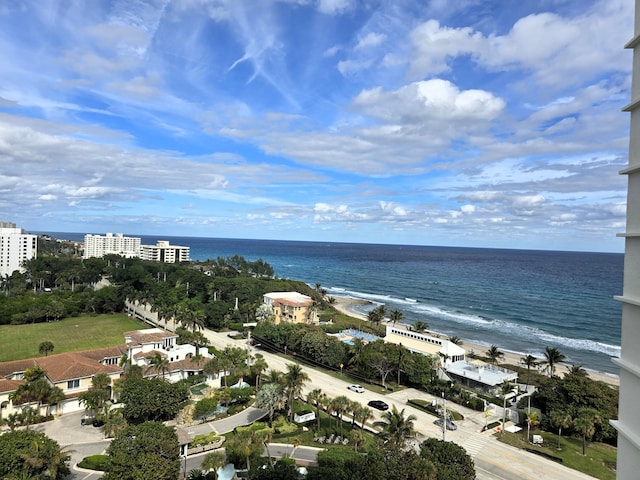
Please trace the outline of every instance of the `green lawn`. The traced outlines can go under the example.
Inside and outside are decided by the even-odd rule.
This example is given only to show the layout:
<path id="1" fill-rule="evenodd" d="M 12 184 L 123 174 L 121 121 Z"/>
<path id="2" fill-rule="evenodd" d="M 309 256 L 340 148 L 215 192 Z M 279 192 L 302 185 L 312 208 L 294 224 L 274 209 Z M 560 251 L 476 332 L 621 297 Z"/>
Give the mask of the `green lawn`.
<path id="1" fill-rule="evenodd" d="M 24 325 L 0 325 L 0 362 L 30 358 L 41 356 L 37 350 L 42 341 L 51 341 L 54 346 L 53 354 L 113 346 L 124 344 L 124 332 L 148 327 L 142 322 L 133 320 L 123 314 L 74 317 L 55 322 Z"/>
<path id="2" fill-rule="evenodd" d="M 586 450 L 586 456 L 582 456 L 582 439 L 562 437 L 560 444 L 560 450 L 557 449 L 558 435 L 547 432 L 535 431 L 535 433 L 543 436 L 545 446 L 535 446 L 527 443 L 522 432 L 512 433 L 496 434 L 498 439 L 513 446 L 520 448 L 528 448 L 561 458 L 563 465 L 603 480 L 615 480 L 616 448 L 602 443 L 588 442 Z"/>

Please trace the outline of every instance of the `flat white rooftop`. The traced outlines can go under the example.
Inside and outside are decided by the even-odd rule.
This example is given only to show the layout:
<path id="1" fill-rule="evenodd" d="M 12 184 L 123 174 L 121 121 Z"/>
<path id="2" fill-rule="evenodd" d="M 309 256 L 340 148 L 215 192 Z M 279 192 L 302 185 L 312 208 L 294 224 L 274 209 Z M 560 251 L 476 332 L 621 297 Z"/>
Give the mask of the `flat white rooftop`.
<path id="1" fill-rule="evenodd" d="M 491 386 L 495 386 L 507 381 L 515 381 L 519 375 L 516 372 L 492 365 L 477 361 L 469 362 L 465 360 L 452 363 L 446 366 L 447 373 L 470 379 L 483 384 Z"/>

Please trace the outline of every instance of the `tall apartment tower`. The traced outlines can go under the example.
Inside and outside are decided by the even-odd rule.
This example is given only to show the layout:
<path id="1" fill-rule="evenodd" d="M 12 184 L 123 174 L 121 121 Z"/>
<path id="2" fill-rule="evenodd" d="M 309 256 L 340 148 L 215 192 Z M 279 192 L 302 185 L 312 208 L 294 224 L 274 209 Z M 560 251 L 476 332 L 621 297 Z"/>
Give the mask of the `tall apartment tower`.
<path id="1" fill-rule="evenodd" d="M 137 237 L 127 237 L 120 233 L 114 234 L 108 233 L 104 236 L 98 235 L 86 234 L 84 238 L 84 249 L 83 258 L 100 257 L 109 254 L 115 254 L 127 257 L 139 257 L 141 250 L 141 238 Z"/>
<path id="2" fill-rule="evenodd" d="M 631 92 L 631 102 L 624 110 L 630 112 L 630 138 L 628 160 L 628 167 L 621 172 L 628 176 L 627 211 L 626 233 L 620 234 L 625 240 L 623 294 L 616 298 L 622 302 L 622 325 L 621 356 L 613 361 L 620 366 L 620 386 L 619 419 L 611 422 L 618 432 L 617 480 L 637 480 L 640 474 L 640 416 L 637 407 L 640 396 L 640 349 L 638 345 L 640 341 L 640 0 L 635 0 L 634 36 L 625 47 L 633 50 L 633 68 Z"/>
<path id="3" fill-rule="evenodd" d="M 17 228 L 15 223 L 7 222 L 0 222 L 0 276 L 11 275 L 15 270 L 23 271 L 22 264 L 25 261 L 37 257 L 37 236 L 32 234 L 25 233 L 23 229 Z"/>

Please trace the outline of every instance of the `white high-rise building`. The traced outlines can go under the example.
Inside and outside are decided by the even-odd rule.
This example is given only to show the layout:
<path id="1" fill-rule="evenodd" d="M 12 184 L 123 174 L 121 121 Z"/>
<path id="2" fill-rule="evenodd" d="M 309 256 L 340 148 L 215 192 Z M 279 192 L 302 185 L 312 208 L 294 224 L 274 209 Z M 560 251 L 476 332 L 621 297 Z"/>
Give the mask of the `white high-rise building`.
<path id="1" fill-rule="evenodd" d="M 640 0 L 635 0 L 635 13 L 634 38 L 624 47 L 633 49 L 633 69 L 631 89 L 631 102 L 624 110 L 630 112 L 630 139 L 628 159 L 628 168 L 620 172 L 628 176 L 627 213 L 626 232 L 620 235 L 625 239 L 624 275 L 622 295 L 616 298 L 622 302 L 622 315 L 621 356 L 613 361 L 620 366 L 620 386 L 619 419 L 610 422 L 618 432 L 618 446 L 616 476 L 617 480 L 637 480 L 640 474 L 640 416 L 636 407 L 640 398 L 640 349 L 637 345 L 640 341 Z"/>
<path id="2" fill-rule="evenodd" d="M 105 236 L 98 235 L 86 234 L 84 238 L 84 249 L 83 258 L 100 257 L 109 254 L 114 254 L 126 257 L 139 257 L 141 250 L 141 238 L 137 237 L 127 237 L 120 233 L 113 234 L 107 232 Z"/>
<path id="3" fill-rule="evenodd" d="M 145 260 L 169 263 L 188 262 L 190 259 L 190 248 L 185 246 L 180 246 L 170 245 L 170 241 L 158 241 L 156 245 L 141 245 L 141 258 Z"/>
<path id="4" fill-rule="evenodd" d="M 7 222 L 0 222 L 0 276 L 11 275 L 15 270 L 23 272 L 22 263 L 27 260 L 37 257 L 37 235 L 29 234 L 25 233 L 23 229 L 16 227 L 15 223 Z"/>

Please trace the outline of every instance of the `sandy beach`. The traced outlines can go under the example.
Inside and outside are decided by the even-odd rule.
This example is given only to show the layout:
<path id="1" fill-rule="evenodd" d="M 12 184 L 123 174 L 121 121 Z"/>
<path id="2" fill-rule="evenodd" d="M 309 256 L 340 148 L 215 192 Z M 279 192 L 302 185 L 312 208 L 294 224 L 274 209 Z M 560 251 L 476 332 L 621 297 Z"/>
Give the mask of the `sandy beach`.
<path id="1" fill-rule="evenodd" d="M 354 307 L 358 305 L 370 304 L 371 302 L 361 299 L 349 297 L 334 297 L 335 301 L 333 304 L 334 308 L 344 314 L 366 321 L 368 320 L 367 316 L 354 311 Z M 602 381 L 612 385 L 619 386 L 619 377 L 617 376 L 591 370 L 587 370 L 589 375 L 593 380 Z M 518 365 L 521 359 L 526 354 L 505 350 L 499 345 L 496 346 L 504 353 L 504 358 L 499 362 L 505 364 Z M 468 353 L 473 353 L 483 356 L 490 346 L 478 344 L 468 339 L 462 339 L 464 347 Z M 562 374 L 569 369 L 572 365 L 562 364 L 556 365 L 556 373 Z M 429 332 L 434 334 L 446 337 L 446 335 L 439 334 L 438 332 Z M 539 363 L 544 359 L 538 358 Z"/>

